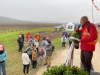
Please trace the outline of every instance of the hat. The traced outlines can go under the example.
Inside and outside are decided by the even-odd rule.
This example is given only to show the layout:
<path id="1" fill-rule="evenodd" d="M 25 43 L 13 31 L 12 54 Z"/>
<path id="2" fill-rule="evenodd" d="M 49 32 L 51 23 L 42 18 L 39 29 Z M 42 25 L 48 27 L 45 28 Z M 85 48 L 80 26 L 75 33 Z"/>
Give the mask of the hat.
<path id="1" fill-rule="evenodd" d="M 27 50 L 25 50 L 24 53 L 27 53 Z"/>
<path id="2" fill-rule="evenodd" d="M 4 50 L 4 46 L 2 45 L 0 45 L 0 50 Z"/>
<path id="3" fill-rule="evenodd" d="M 49 40 L 50 41 L 46 41 L 51 44 L 51 41 Z"/>

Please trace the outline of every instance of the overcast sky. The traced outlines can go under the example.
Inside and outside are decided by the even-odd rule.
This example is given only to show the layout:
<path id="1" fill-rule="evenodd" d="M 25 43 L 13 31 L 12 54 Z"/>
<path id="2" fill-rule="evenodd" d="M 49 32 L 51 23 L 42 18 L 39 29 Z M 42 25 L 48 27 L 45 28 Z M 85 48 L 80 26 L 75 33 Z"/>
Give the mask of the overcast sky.
<path id="1" fill-rule="evenodd" d="M 91 0 L 0 0 L 0 16 L 10 17 L 14 19 L 25 20 L 37 22 L 41 21 L 39 22 L 79 22 L 81 16 L 85 15 L 89 17 L 90 21 L 92 21 L 92 4 Z M 100 22 L 100 10 L 98 12 L 94 7 L 94 14 L 95 22 Z M 95 3 L 98 7 L 100 9 L 100 0 L 94 0 Z"/>

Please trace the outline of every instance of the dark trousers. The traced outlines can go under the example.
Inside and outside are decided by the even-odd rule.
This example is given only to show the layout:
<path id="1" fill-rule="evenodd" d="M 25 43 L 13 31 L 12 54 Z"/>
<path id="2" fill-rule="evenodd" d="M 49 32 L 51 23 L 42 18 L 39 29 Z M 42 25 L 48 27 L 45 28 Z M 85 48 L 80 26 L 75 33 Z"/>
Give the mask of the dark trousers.
<path id="1" fill-rule="evenodd" d="M 19 52 L 22 52 L 23 45 L 19 45 Z"/>
<path id="2" fill-rule="evenodd" d="M 71 45 L 72 41 L 69 41 L 69 48 Z"/>
<path id="3" fill-rule="evenodd" d="M 66 42 L 62 42 L 62 47 L 65 47 Z"/>
<path id="4" fill-rule="evenodd" d="M 29 55 L 29 59 L 31 60 L 31 65 L 32 63 L 32 55 Z"/>
<path id="5" fill-rule="evenodd" d="M 37 64 L 37 60 L 32 60 L 32 68 L 35 69 L 36 69 Z"/>
<path id="6" fill-rule="evenodd" d="M 23 65 L 23 72 L 24 74 L 28 74 L 29 72 L 29 64 L 27 65 Z"/>
<path id="7" fill-rule="evenodd" d="M 38 55 L 39 50 L 40 49 L 36 48 L 37 52 Z"/>
<path id="8" fill-rule="evenodd" d="M 93 56 L 93 52 L 81 50 L 81 61 L 83 65 L 85 72 L 86 70 L 89 74 L 90 75 L 91 65 L 92 58 Z"/>

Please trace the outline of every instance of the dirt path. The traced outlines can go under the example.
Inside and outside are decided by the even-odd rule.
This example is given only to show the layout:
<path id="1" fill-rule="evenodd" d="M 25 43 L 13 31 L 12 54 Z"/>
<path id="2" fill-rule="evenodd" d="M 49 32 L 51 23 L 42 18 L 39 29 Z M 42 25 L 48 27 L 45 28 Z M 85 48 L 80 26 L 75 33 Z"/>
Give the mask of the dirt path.
<path id="1" fill-rule="evenodd" d="M 58 51 L 57 52 L 56 58 L 53 58 L 51 62 L 51 66 L 63 64 L 61 63 L 64 63 L 65 58 L 68 51 L 67 48 L 66 49 Z M 42 73 L 46 70 L 46 66 L 44 66 L 40 68 L 39 69 L 34 75 L 42 75 Z"/>
<path id="2" fill-rule="evenodd" d="M 52 62 L 52 66 L 56 65 L 60 65 L 60 64 L 64 63 L 64 61 L 66 57 L 67 51 L 68 53 L 68 48 L 58 51 L 57 52 L 56 58 L 53 58 L 51 62 Z M 93 60 L 92 61 L 94 68 L 95 71 L 100 72 L 100 45 L 98 42 L 96 46 L 96 51 L 94 53 Z M 73 62 L 75 63 L 72 63 L 76 66 L 80 67 L 80 49 L 76 50 L 74 52 L 74 61 Z M 34 75 L 42 75 L 42 74 L 46 69 L 46 67 L 44 66 L 40 68 L 39 69 Z"/>

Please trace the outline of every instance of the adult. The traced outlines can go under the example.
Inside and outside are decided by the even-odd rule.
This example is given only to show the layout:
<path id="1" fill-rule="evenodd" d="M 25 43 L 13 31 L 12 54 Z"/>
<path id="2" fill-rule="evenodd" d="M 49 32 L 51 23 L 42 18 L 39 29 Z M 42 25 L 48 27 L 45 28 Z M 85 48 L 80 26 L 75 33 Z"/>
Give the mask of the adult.
<path id="1" fill-rule="evenodd" d="M 7 55 L 5 49 L 4 51 L 4 47 L 1 43 L 0 45 L 0 75 L 6 75 L 6 68 L 5 70 L 6 66 L 6 61 Z"/>
<path id="2" fill-rule="evenodd" d="M 28 46 L 26 50 L 31 61 L 31 65 L 32 63 L 32 50 L 36 49 L 35 48 L 35 46 L 32 42 L 29 47 Z"/>
<path id="3" fill-rule="evenodd" d="M 19 48 L 19 52 L 22 52 L 23 44 L 24 43 L 21 35 L 19 35 L 19 37 L 17 41 L 18 43 Z"/>
<path id="4" fill-rule="evenodd" d="M 34 41 L 30 35 L 27 45 L 30 46 L 30 44 L 34 44 Z"/>
<path id="5" fill-rule="evenodd" d="M 43 65 L 47 65 L 47 67 L 48 69 L 51 65 L 51 60 L 52 52 L 52 48 L 51 41 L 48 41 L 48 43 L 46 47 L 46 59 L 45 57 L 46 63 Z"/>
<path id="6" fill-rule="evenodd" d="M 90 75 L 91 65 L 91 63 L 93 55 L 93 51 L 95 51 L 96 41 L 97 43 L 98 34 L 97 30 L 94 24 L 93 23 L 89 23 L 91 22 L 89 21 L 87 16 L 83 16 L 82 18 L 81 16 L 80 22 L 82 26 L 82 29 L 81 30 L 77 30 L 76 28 L 76 31 L 81 33 L 81 39 L 77 39 L 75 40 L 80 41 L 81 45 L 81 63 L 83 64 L 84 70 L 88 72 L 89 74 Z"/>
<path id="7" fill-rule="evenodd" d="M 31 38 L 32 36 L 32 35 L 29 31 L 26 35 L 26 42 L 28 42 L 30 36 Z"/>
<path id="8" fill-rule="evenodd" d="M 37 33 L 35 37 L 38 42 L 40 41 L 40 37 L 41 38 L 39 33 Z"/>
<path id="9" fill-rule="evenodd" d="M 51 41 L 49 37 L 46 38 L 47 42 Z"/>
<path id="10" fill-rule="evenodd" d="M 21 31 L 19 35 L 21 35 L 24 43 L 24 35 Z"/>
<path id="11" fill-rule="evenodd" d="M 73 40 L 69 39 L 69 48 L 70 48 L 72 41 Z M 68 37 L 71 37 L 72 35 L 72 33 L 70 33 L 69 32 Z"/>
<path id="12" fill-rule="evenodd" d="M 68 35 L 65 29 L 64 28 L 64 33 L 63 31 L 62 36 L 63 36 L 64 34 L 67 39 Z"/>
<path id="13" fill-rule="evenodd" d="M 42 43 L 42 47 L 45 49 L 47 45 L 47 41 L 45 37 L 43 37 Z"/>
<path id="14" fill-rule="evenodd" d="M 37 39 L 34 40 L 34 46 L 35 44 L 37 55 L 39 51 L 39 43 Z"/>

